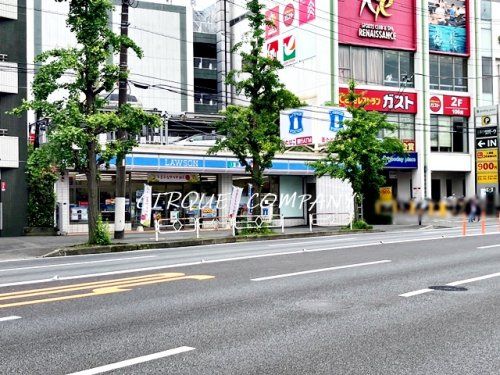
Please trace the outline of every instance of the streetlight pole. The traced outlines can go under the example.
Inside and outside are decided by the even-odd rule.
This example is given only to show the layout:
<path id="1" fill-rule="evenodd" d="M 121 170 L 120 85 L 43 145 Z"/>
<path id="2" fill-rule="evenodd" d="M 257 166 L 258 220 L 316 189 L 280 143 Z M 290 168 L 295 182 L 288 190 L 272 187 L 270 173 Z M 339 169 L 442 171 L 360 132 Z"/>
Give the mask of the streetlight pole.
<path id="1" fill-rule="evenodd" d="M 125 197 L 126 191 L 126 174 L 125 159 L 126 155 L 122 152 L 118 152 L 116 159 L 116 183 L 114 233 L 114 239 L 123 239 L 125 230 L 125 217 L 126 201 Z M 120 61 L 119 63 L 121 76 L 119 80 L 118 112 L 121 107 L 127 103 L 127 88 L 128 84 L 126 76 L 128 69 L 128 48 L 122 44 L 120 51 Z M 129 10 L 130 0 L 123 0 L 121 10 L 121 36 L 128 37 L 129 15 Z M 127 132 L 123 130 L 117 130 L 117 139 L 124 141 L 128 138 Z"/>

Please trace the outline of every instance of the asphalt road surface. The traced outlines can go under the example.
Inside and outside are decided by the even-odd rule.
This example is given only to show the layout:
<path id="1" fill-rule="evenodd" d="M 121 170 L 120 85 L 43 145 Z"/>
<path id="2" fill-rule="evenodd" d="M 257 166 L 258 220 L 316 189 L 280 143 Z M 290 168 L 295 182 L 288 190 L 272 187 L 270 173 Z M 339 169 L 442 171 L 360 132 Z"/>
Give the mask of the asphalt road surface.
<path id="1" fill-rule="evenodd" d="M 500 374 L 500 234 L 479 235 L 479 229 L 462 238 L 457 228 L 439 230 L 424 230 L 268 241 L 125 253 L 0 262 L 0 374 L 308 374 Z"/>

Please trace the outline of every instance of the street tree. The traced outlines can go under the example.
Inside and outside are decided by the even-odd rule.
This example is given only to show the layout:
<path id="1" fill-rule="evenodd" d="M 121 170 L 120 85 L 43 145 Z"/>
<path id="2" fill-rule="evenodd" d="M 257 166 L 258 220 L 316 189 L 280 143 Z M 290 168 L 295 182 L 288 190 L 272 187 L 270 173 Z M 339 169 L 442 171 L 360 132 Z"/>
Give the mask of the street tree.
<path id="1" fill-rule="evenodd" d="M 328 176 L 350 182 L 352 188 L 358 199 L 362 199 L 365 218 L 369 221 L 373 220 L 375 204 L 379 197 L 379 190 L 385 183 L 383 172 L 387 159 L 387 154 L 404 154 L 404 148 L 402 143 L 399 139 L 392 137 L 379 137 L 385 131 L 392 132 L 397 129 L 397 125 L 387 121 L 386 115 L 375 111 L 367 111 L 365 107 L 369 101 L 361 95 L 355 92 L 355 81 L 350 81 L 349 90 L 346 96 L 347 110 L 353 118 L 344 120 L 344 127 L 337 134 L 334 140 L 326 144 L 326 156 L 322 159 L 312 163 L 317 176 Z"/>
<path id="2" fill-rule="evenodd" d="M 301 103 L 298 98 L 281 83 L 278 74 L 279 70 L 283 68 L 282 64 L 276 59 L 265 55 L 263 49 L 265 41 L 265 28 L 268 24 L 263 13 L 264 4 L 257 0 L 247 1 L 247 18 L 250 29 L 241 42 L 234 46 L 233 51 L 241 56 L 242 62 L 241 69 L 229 71 L 225 82 L 233 87 L 238 95 L 243 95 L 249 102 L 247 106 L 235 105 L 229 105 L 223 113 L 224 119 L 215 123 L 216 133 L 226 136 L 218 141 L 209 151 L 210 155 L 223 150 L 228 150 L 232 152 L 250 175 L 254 191 L 254 198 L 255 214 L 260 214 L 260 196 L 264 182 L 264 170 L 272 166 L 272 161 L 276 153 L 283 151 L 284 146 L 279 133 L 279 114 L 282 109 L 298 107 Z"/>
<path id="3" fill-rule="evenodd" d="M 113 59 L 124 45 L 141 57 L 141 49 L 128 37 L 117 35 L 110 29 L 109 16 L 113 10 L 112 0 L 69 0 L 69 10 L 66 23 L 76 40 L 76 47 L 50 50 L 37 55 L 36 62 L 40 65 L 32 86 L 34 100 L 24 102 L 21 106 L 13 110 L 14 115 L 33 109 L 39 115 L 50 119 L 47 143 L 44 147 L 49 156 L 48 161 L 57 166 L 60 171 L 71 169 L 86 175 L 88 195 L 88 223 L 89 233 L 88 242 L 92 244 L 109 242 L 109 236 L 106 229 L 101 225 L 99 205 L 98 186 L 101 166 L 108 163 L 119 153 L 125 154 L 136 144 L 135 137 L 140 131 L 143 125 L 155 127 L 159 125 L 159 118 L 129 105 L 121 106 L 118 111 L 106 111 L 107 97 L 116 87 L 119 80 L 126 72 L 121 71 L 118 65 L 113 63 Z M 100 135 L 124 130 L 131 136 L 103 145 L 99 142 Z M 66 0 L 54 0 L 61 3 Z"/>

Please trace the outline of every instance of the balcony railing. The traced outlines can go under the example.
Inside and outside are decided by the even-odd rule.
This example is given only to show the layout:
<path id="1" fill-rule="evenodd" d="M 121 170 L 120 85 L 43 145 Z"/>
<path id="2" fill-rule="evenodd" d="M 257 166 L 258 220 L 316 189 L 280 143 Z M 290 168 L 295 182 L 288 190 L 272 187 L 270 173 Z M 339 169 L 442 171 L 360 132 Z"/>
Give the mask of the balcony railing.
<path id="1" fill-rule="evenodd" d="M 217 59 L 209 58 L 195 57 L 194 60 L 194 68 L 197 69 L 212 70 L 216 70 L 217 68 Z"/>
<path id="2" fill-rule="evenodd" d="M 217 95 L 216 94 L 206 93 L 195 93 L 194 96 L 194 103 L 200 105 L 217 105 L 218 101 Z"/>

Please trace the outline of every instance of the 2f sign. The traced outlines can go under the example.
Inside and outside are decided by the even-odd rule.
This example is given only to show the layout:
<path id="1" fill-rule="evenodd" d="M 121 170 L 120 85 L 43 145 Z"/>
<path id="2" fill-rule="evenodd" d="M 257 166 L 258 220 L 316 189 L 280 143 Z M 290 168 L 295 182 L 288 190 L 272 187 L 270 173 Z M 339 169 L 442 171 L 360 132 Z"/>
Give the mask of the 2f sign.
<path id="1" fill-rule="evenodd" d="M 461 107 L 463 103 L 463 99 L 461 98 L 455 97 L 451 97 L 451 105 L 454 107 Z"/>

